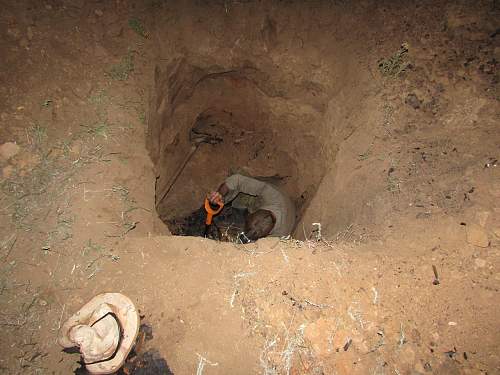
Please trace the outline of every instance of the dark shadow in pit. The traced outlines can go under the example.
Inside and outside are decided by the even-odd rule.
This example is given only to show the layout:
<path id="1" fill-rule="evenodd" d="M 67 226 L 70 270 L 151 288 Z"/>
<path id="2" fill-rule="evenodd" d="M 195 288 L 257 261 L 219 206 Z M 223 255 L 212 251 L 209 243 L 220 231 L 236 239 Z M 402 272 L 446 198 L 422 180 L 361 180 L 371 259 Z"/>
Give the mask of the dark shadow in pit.
<path id="1" fill-rule="evenodd" d="M 226 205 L 220 213 L 214 217 L 212 224 L 206 228 L 205 220 L 207 214 L 203 206 L 186 217 L 174 218 L 166 222 L 172 234 L 182 236 L 195 236 L 204 237 L 218 241 L 231 242 L 237 242 L 238 234 L 244 231 L 245 220 L 249 210 L 232 207 L 231 205 Z"/>
<path id="2" fill-rule="evenodd" d="M 181 236 L 197 236 L 225 242 L 243 243 L 247 243 L 248 239 L 243 242 L 240 234 L 245 231 L 245 224 L 248 214 L 255 211 L 259 206 L 259 197 L 257 197 L 243 193 L 239 193 L 235 199 L 224 206 L 221 212 L 214 217 L 211 225 L 207 226 L 206 223 L 207 212 L 203 206 L 194 211 L 190 215 L 177 217 L 165 221 L 170 230 L 171 234 Z M 285 178 L 276 175 L 269 177 L 253 177 L 259 180 L 273 185 L 279 187 Z"/>

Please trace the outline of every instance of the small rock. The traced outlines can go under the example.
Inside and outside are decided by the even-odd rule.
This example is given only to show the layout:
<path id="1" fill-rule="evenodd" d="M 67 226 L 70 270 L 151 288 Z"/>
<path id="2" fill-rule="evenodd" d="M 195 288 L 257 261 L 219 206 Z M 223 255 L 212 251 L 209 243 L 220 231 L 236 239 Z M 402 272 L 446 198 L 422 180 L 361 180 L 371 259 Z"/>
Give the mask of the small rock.
<path id="1" fill-rule="evenodd" d="M 16 143 L 12 142 L 7 142 L 1 145 L 0 146 L 0 155 L 3 159 L 7 160 L 19 153 L 20 149 L 20 148 Z"/>
<path id="2" fill-rule="evenodd" d="M 496 236 L 499 238 L 500 238 L 500 227 L 498 228 L 493 229 L 493 232 L 495 235 Z"/>
<path id="3" fill-rule="evenodd" d="M 489 241 L 488 236 L 486 232 L 480 225 L 476 224 L 471 224 L 466 226 L 466 230 L 467 242 L 472 245 L 485 248 L 489 246 Z"/>
<path id="4" fill-rule="evenodd" d="M 46 301 L 42 299 L 39 300 L 39 305 L 42 306 L 46 306 L 48 304 L 47 301 Z"/>
<path id="5" fill-rule="evenodd" d="M 480 268 L 481 268 L 485 267 L 486 263 L 486 261 L 484 259 L 478 258 L 476 259 L 475 260 L 475 265 Z"/>
<path id="6" fill-rule="evenodd" d="M 457 326 L 457 322 L 451 321 L 447 323 L 449 324 L 447 325 L 452 326 Z"/>
<path id="7" fill-rule="evenodd" d="M 420 108 L 421 104 L 421 102 L 416 95 L 417 94 L 411 93 L 406 97 L 405 102 L 405 103 L 411 106 L 412 108 L 416 109 Z"/>
<path id="8" fill-rule="evenodd" d="M 99 9 L 97 9 L 93 12 L 99 17 L 103 16 L 103 11 Z"/>

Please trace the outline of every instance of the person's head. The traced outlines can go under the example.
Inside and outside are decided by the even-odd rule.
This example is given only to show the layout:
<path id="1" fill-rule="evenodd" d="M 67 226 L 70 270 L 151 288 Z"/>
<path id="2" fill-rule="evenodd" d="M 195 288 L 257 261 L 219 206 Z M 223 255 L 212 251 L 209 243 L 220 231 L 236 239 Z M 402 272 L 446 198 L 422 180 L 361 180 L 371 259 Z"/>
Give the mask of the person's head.
<path id="1" fill-rule="evenodd" d="M 258 210 L 253 213 L 249 214 L 246 219 L 245 234 L 250 240 L 255 241 L 260 238 L 268 236 L 274 227 L 275 223 L 275 217 L 270 211 L 266 210 Z"/>

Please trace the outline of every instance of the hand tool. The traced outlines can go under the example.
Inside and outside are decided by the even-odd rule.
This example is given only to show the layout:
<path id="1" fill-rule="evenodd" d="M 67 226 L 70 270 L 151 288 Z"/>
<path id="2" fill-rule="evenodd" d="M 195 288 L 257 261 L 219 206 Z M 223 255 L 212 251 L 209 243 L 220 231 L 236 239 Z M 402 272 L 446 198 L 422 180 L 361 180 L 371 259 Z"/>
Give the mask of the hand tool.
<path id="1" fill-rule="evenodd" d="M 221 212 L 225 204 L 221 202 L 217 202 L 218 208 L 214 209 L 211 204 L 207 197 L 206 199 L 205 197 L 204 207 L 207 213 L 206 219 L 205 222 L 205 228 L 204 237 L 207 237 L 209 227 L 212 224 L 213 216 L 216 215 Z"/>
<path id="2" fill-rule="evenodd" d="M 192 144 L 190 150 L 184 159 L 175 173 L 174 173 L 161 194 L 157 194 L 156 201 L 156 207 L 158 207 L 161 203 L 167 196 L 178 179 L 184 169 L 192 157 L 196 152 L 202 143 L 214 145 L 223 142 L 222 138 L 208 134 L 198 133 L 192 129 L 190 132 L 190 141 Z"/>

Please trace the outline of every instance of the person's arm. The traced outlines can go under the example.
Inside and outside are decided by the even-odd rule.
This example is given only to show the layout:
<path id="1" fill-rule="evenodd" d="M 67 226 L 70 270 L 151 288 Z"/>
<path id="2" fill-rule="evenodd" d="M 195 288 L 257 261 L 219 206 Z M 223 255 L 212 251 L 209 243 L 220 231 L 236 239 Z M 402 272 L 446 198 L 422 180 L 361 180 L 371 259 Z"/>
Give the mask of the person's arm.
<path id="1" fill-rule="evenodd" d="M 212 204 L 219 204 L 222 202 L 228 202 L 235 198 L 240 192 L 255 196 L 259 196 L 267 184 L 261 181 L 252 178 L 237 174 L 235 174 L 227 178 L 225 182 L 219 186 L 218 191 L 209 193 L 207 197 Z"/>
<path id="2" fill-rule="evenodd" d="M 268 184 L 259 180 L 241 175 L 236 174 L 231 176 L 226 179 L 225 184 L 230 191 L 236 191 L 239 193 L 241 192 L 246 194 L 256 196 L 260 196 Z"/>

